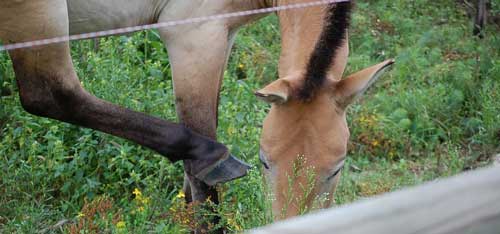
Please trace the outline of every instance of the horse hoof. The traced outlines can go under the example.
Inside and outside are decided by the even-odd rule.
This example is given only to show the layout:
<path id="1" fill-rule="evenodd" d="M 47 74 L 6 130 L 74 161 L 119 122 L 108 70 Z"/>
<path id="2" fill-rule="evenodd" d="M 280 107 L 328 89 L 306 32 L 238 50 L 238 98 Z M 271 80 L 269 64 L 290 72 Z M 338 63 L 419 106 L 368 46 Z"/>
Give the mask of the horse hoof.
<path id="1" fill-rule="evenodd" d="M 246 175 L 251 166 L 230 154 L 226 154 L 228 155 L 213 165 L 203 170 L 195 175 L 196 178 L 201 180 L 211 187 L 217 184 L 226 182 L 240 178 Z"/>

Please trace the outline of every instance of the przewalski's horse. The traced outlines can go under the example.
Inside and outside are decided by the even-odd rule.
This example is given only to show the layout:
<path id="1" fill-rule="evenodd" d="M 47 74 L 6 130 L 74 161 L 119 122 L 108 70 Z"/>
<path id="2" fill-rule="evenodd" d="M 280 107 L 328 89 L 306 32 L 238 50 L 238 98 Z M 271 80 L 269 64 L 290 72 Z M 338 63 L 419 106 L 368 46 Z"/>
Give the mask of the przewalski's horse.
<path id="1" fill-rule="evenodd" d="M 273 214 L 276 219 L 284 218 L 297 215 L 311 208 L 316 199 L 323 198 L 321 206 L 330 206 L 333 196 L 346 155 L 349 132 L 346 120 L 346 108 L 378 78 L 386 68 L 393 64 L 393 60 L 388 60 L 342 79 L 343 73 L 347 63 L 348 49 L 347 31 L 350 19 L 352 2 L 344 2 L 331 6 L 279 12 L 282 41 L 282 52 L 279 65 L 279 79 L 255 93 L 261 99 L 272 104 L 271 109 L 264 121 L 260 145 L 260 159 L 264 166 L 264 175 L 274 195 Z M 300 1 L 276 1 L 280 4 Z"/>
<path id="2" fill-rule="evenodd" d="M 305 177 L 301 175 L 296 178 L 298 183 L 290 187 L 287 178 L 293 172 L 293 163 L 301 154 L 305 159 L 306 166 L 314 166 L 315 186 L 307 198 L 307 204 L 320 194 L 333 191 L 344 159 L 349 135 L 345 118 L 345 108 L 372 83 L 392 61 L 388 61 L 362 71 L 340 81 L 347 62 L 348 48 L 346 30 L 351 3 L 343 3 L 335 5 L 285 11 L 278 13 L 281 26 L 282 42 L 282 52 L 279 68 L 279 79 L 255 94 L 273 105 L 265 121 L 261 141 L 261 158 L 265 165 L 265 173 L 277 198 L 272 207 L 277 218 L 287 206 L 285 217 L 295 215 L 299 211 L 297 204 L 286 204 L 294 199 L 286 199 L 286 191 L 292 190 L 294 198 L 302 197 L 294 186 L 304 182 Z M 13 61 L 24 107 L 32 113 L 89 127 L 129 139 L 158 151 L 174 160 L 187 158 L 196 159 L 185 161 L 186 176 L 185 187 L 188 200 L 204 201 L 208 197 L 217 202 L 217 193 L 215 188 L 203 182 L 203 174 L 197 178 L 191 175 L 207 165 L 214 165 L 214 159 L 227 154 L 223 146 L 208 140 L 179 126 L 118 107 L 98 99 L 85 92 L 78 81 L 72 65 L 67 43 L 37 48 L 10 52 Z M 224 13 L 306 2 L 311 0 L 108 0 L 3 0 L 0 4 L 0 37 L 5 43 L 9 43 L 130 26 Z M 178 116 L 182 123 L 199 134 L 215 139 L 216 135 L 218 98 L 221 81 L 236 33 L 241 26 L 265 16 L 264 15 L 226 19 L 160 29 L 161 36 L 166 43 L 172 67 Z M 229 165 L 211 174 L 228 173 L 234 178 L 240 175 L 226 168 L 237 164 L 236 172 L 245 171 L 245 166 L 229 159 Z"/>

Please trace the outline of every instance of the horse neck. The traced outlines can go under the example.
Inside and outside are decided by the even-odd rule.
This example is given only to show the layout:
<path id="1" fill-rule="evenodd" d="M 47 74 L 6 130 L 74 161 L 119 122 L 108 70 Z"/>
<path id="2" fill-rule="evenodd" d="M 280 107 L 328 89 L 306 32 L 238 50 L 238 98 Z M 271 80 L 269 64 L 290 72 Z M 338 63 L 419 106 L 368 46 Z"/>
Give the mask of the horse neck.
<path id="1" fill-rule="evenodd" d="M 284 77 L 290 74 L 297 73 L 301 73 L 305 72 L 309 58 L 321 34 L 323 28 L 326 11 L 324 6 L 312 7 L 295 10 L 279 11 L 278 15 L 280 23 L 282 46 L 279 67 L 279 77 Z M 304 2 L 304 0 L 278 0 L 277 5 L 286 5 Z"/>

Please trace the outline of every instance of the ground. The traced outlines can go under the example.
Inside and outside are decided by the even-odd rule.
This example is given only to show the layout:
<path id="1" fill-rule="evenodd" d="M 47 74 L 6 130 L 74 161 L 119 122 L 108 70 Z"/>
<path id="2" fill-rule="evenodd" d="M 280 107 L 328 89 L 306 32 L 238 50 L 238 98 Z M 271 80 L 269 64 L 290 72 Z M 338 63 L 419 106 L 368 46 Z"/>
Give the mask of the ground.
<path id="1" fill-rule="evenodd" d="M 337 204 L 343 204 L 490 164 L 493 156 L 500 151 L 500 37 L 498 25 L 488 25 L 483 40 L 472 37 L 472 23 L 462 5 L 452 0 L 439 1 L 423 0 L 412 1 L 394 0 L 358 1 L 350 34 L 351 51 L 347 74 L 392 57 L 398 62 L 348 113 L 349 125 L 352 133 L 347 162 L 336 196 Z M 121 139 L 90 130 L 29 115 L 20 106 L 10 61 L 5 53 L 0 53 L 0 233 L 91 233 L 95 231 L 117 233 L 186 233 L 192 222 L 193 209 L 182 205 L 182 168 L 180 164 L 172 164 L 153 152 Z M 263 190 L 258 154 L 258 142 L 262 120 L 269 106 L 253 97 L 253 92 L 275 78 L 279 53 L 279 25 L 274 15 L 244 28 L 239 35 L 225 75 L 219 111 L 219 140 L 229 146 L 232 152 L 256 166 L 246 178 L 220 186 L 223 203 L 215 208 L 223 214 L 222 222 L 234 232 L 271 223 L 269 200 Z M 74 62 L 83 85 L 97 96 L 124 106 L 170 120 L 176 120 L 168 56 L 155 31 L 137 33 L 132 36 L 101 39 L 99 50 L 93 51 L 93 41 L 72 42 Z M 492 0 L 492 14 L 498 14 L 500 6 Z"/>

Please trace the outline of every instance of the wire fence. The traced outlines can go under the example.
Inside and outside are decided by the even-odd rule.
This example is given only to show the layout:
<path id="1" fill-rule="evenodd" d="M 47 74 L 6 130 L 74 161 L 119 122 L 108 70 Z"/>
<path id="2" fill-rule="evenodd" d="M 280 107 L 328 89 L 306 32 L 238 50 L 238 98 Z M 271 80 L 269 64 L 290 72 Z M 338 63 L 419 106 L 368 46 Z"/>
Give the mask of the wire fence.
<path id="1" fill-rule="evenodd" d="M 310 2 L 285 5 L 273 7 L 252 10 L 220 14 L 186 19 L 169 21 L 152 24 L 128 27 L 80 34 L 63 36 L 44 39 L 18 43 L 8 44 L 0 46 L 0 52 L 18 49 L 28 48 L 47 45 L 72 41 L 75 40 L 89 39 L 101 37 L 117 35 L 145 30 L 162 28 L 211 21 L 237 17 L 248 16 L 295 9 L 305 8 L 323 5 L 351 1 L 349 0 L 322 0 Z"/>

